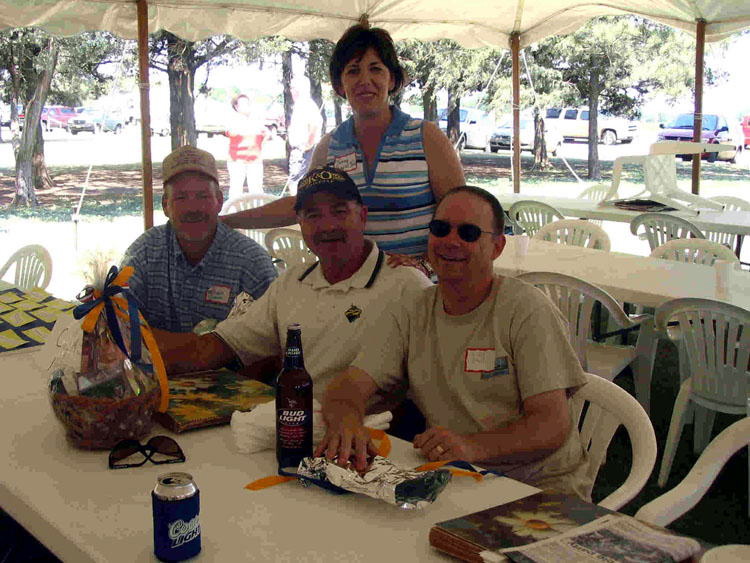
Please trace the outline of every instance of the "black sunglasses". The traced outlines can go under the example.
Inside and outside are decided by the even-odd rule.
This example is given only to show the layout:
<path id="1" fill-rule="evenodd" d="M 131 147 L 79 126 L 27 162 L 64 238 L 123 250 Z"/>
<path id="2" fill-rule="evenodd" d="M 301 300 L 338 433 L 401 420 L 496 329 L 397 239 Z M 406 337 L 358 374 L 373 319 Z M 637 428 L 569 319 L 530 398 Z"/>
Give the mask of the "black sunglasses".
<path id="1" fill-rule="evenodd" d="M 479 226 L 469 223 L 465 223 L 457 226 L 457 232 L 459 237 L 466 242 L 474 242 L 479 239 L 482 233 L 491 234 L 493 235 L 497 233 L 481 230 Z M 430 222 L 428 226 L 431 234 L 437 237 L 442 238 L 448 235 L 453 228 L 451 224 L 443 220 L 439 220 L 435 219 Z"/>
<path id="2" fill-rule="evenodd" d="M 143 466 L 147 461 L 157 464 L 182 463 L 186 458 L 182 450 L 175 440 L 169 437 L 161 435 L 152 437 L 145 445 L 141 445 L 136 439 L 126 439 L 119 442 L 113 447 L 109 455 L 109 469 L 115 469 Z"/>

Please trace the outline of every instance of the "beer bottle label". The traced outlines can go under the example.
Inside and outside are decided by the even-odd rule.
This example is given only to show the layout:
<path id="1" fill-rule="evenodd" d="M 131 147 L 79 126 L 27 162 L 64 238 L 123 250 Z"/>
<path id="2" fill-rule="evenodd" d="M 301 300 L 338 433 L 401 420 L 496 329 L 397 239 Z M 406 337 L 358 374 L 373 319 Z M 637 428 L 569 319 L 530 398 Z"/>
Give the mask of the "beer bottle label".
<path id="1" fill-rule="evenodd" d="M 277 414 L 278 418 L 278 437 L 280 444 L 283 448 L 298 449 L 306 446 L 306 440 L 308 436 L 308 420 L 311 414 L 304 409 L 279 409 Z"/>

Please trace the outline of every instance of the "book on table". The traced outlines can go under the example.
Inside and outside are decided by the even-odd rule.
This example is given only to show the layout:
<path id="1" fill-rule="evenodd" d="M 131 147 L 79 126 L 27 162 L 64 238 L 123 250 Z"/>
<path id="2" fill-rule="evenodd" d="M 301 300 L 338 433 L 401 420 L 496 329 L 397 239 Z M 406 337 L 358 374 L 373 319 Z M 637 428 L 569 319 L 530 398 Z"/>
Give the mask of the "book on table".
<path id="1" fill-rule="evenodd" d="M 223 369 L 175 376 L 170 376 L 169 381 L 170 393 L 168 410 L 163 413 L 155 413 L 154 419 L 170 430 L 177 433 L 193 429 L 230 423 L 233 411 L 250 411 L 257 405 L 271 401 L 275 396 L 274 388 L 256 380 L 243 377 L 230 370 Z"/>
<path id="2" fill-rule="evenodd" d="M 662 528 L 641 523 L 633 518 L 582 500 L 575 496 L 554 491 L 543 491 L 524 498 L 436 524 L 430 531 L 429 540 L 432 546 L 461 560 L 475 562 L 516 561 L 520 562 L 575 561 L 651 561 L 665 562 L 686 560 L 702 550 L 697 540 L 676 535 Z"/>

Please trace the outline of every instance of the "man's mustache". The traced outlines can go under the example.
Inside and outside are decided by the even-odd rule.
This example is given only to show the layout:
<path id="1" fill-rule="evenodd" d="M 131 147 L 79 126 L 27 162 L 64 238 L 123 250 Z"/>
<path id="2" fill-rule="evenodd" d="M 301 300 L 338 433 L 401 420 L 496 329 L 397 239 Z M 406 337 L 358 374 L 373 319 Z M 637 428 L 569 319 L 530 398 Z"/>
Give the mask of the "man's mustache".
<path id="1" fill-rule="evenodd" d="M 209 220 L 209 214 L 202 212 L 190 212 L 180 216 L 180 221 L 184 223 L 188 223 L 205 222 Z"/>
<path id="2" fill-rule="evenodd" d="M 334 241 L 340 241 L 346 239 L 346 233 L 341 230 L 337 230 L 333 231 L 329 231 L 315 234 L 313 239 L 316 243 Z"/>

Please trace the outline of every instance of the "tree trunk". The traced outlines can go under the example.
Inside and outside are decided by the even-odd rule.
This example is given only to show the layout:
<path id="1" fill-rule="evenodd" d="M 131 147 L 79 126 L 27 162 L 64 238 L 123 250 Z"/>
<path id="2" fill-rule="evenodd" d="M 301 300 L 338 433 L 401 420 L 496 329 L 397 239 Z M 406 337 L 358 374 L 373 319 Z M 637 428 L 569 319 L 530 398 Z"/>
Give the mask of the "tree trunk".
<path id="1" fill-rule="evenodd" d="M 599 95 L 603 87 L 598 73 L 592 71 L 589 81 L 589 96 L 588 149 L 588 179 L 597 180 L 601 179 L 601 173 L 600 164 L 598 156 L 598 143 L 599 139 L 598 130 L 598 109 Z"/>
<path id="2" fill-rule="evenodd" d="M 172 150 L 184 145 L 197 146 L 197 135 L 195 123 L 194 104 L 194 82 L 195 68 L 193 43 L 182 39 L 171 33 L 166 32 L 167 39 L 168 63 L 167 68 L 170 96 L 170 112 L 171 144 Z"/>
<path id="3" fill-rule="evenodd" d="M 45 103 L 58 58 L 59 44 L 54 38 L 49 38 L 42 52 L 46 53 L 44 67 L 39 75 L 39 79 L 30 100 L 26 105 L 24 126 L 16 156 L 16 165 L 15 194 L 11 206 L 38 206 L 38 201 L 35 190 L 34 169 L 34 157 L 37 144 L 37 137 L 41 137 L 41 128 L 40 121 L 42 108 Z"/>
<path id="4" fill-rule="evenodd" d="M 548 156 L 544 133 L 545 126 L 544 119 L 542 118 L 538 107 L 534 105 L 534 166 L 542 170 L 546 169 L 549 165 L 549 161 Z"/>
<path id="5" fill-rule="evenodd" d="M 342 114 L 342 108 L 341 101 L 340 97 L 335 93 L 333 97 L 334 109 L 334 113 L 335 123 L 337 127 L 342 124 L 343 119 Z"/>
<path id="6" fill-rule="evenodd" d="M 32 157 L 32 171 L 35 190 L 46 189 L 53 186 L 53 182 L 46 167 L 44 149 L 44 140 L 40 124 L 37 136 Z"/>
<path id="7" fill-rule="evenodd" d="M 427 121 L 437 121 L 437 101 L 434 87 L 427 87 L 422 90 L 423 114 L 423 119 Z"/>
<path id="8" fill-rule="evenodd" d="M 454 94 L 453 90 L 449 89 L 448 94 L 447 123 L 447 135 L 449 139 L 454 146 L 457 146 L 461 134 L 460 127 L 460 97 Z"/>
<path id="9" fill-rule="evenodd" d="M 290 49 L 282 53 L 282 75 L 283 97 L 283 101 L 286 129 L 290 126 L 293 107 L 293 100 L 291 92 L 291 82 L 293 77 L 292 54 L 292 46 Z M 288 137 L 285 144 L 286 152 L 286 159 L 288 163 L 291 148 Z"/>
<path id="10" fill-rule="evenodd" d="M 311 98 L 316 104 L 320 110 L 323 126 L 322 131 L 326 131 L 326 115 L 325 108 L 323 103 L 322 86 L 320 79 L 315 74 L 311 66 L 311 57 L 309 57 L 307 63 L 306 63 L 310 86 L 310 94 Z"/>

